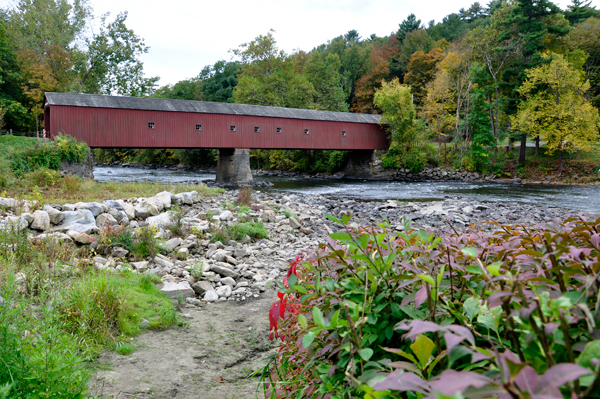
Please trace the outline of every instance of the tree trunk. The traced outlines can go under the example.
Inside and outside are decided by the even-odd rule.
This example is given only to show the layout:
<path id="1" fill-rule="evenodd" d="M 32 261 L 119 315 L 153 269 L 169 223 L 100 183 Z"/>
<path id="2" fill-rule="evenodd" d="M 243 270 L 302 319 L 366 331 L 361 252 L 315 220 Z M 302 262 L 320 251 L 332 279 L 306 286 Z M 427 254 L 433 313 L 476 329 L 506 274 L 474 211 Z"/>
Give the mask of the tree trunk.
<path id="1" fill-rule="evenodd" d="M 526 142 L 527 138 L 526 134 L 522 134 L 521 136 L 521 140 L 519 156 L 519 163 L 520 165 L 524 165 L 526 157 Z"/>
<path id="2" fill-rule="evenodd" d="M 561 176 L 563 169 L 563 163 L 562 154 L 563 152 L 561 147 L 558 152 L 559 157 L 558 162 L 558 168 L 557 175 L 560 176 Z"/>
<path id="3" fill-rule="evenodd" d="M 535 155 L 538 156 L 539 156 L 540 140 L 539 136 L 538 135 L 535 139 Z"/>
<path id="4" fill-rule="evenodd" d="M 513 142 L 512 138 L 510 137 L 509 137 L 507 145 L 505 149 L 505 154 L 507 154 L 512 150 Z"/>

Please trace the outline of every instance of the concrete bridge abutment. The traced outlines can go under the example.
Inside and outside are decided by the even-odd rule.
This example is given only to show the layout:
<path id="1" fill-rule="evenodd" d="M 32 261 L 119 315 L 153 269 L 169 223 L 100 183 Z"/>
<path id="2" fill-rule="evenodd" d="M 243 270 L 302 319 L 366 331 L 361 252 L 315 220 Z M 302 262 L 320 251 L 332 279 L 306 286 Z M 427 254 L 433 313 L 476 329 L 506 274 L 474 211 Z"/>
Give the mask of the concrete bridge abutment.
<path id="1" fill-rule="evenodd" d="M 250 165 L 250 150 L 248 149 L 221 148 L 219 151 L 216 178 L 216 182 L 219 183 L 235 185 L 249 185 L 253 180 Z"/>

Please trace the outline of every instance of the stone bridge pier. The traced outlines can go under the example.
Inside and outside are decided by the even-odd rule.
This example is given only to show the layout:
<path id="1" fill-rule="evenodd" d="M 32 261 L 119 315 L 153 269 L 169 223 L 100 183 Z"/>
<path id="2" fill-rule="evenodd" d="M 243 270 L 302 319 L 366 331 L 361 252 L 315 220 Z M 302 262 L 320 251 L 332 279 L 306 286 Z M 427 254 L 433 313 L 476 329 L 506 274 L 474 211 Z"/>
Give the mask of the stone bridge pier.
<path id="1" fill-rule="evenodd" d="M 250 184 L 253 180 L 250 167 L 249 149 L 221 148 L 219 150 L 216 178 L 216 182 L 219 183 L 241 186 Z"/>

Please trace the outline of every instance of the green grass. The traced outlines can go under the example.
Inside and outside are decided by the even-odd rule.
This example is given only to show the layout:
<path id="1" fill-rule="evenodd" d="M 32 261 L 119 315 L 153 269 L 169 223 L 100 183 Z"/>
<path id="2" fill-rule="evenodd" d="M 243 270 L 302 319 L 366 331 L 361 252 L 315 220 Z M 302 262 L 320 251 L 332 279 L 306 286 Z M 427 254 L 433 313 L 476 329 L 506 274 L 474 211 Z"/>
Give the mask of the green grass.
<path id="1" fill-rule="evenodd" d="M 256 222 L 251 221 L 218 228 L 212 229 L 211 242 L 221 241 L 225 243 L 230 240 L 239 241 L 243 240 L 247 236 L 253 239 L 259 239 L 268 238 L 268 232 L 264 227 L 263 222 Z"/>

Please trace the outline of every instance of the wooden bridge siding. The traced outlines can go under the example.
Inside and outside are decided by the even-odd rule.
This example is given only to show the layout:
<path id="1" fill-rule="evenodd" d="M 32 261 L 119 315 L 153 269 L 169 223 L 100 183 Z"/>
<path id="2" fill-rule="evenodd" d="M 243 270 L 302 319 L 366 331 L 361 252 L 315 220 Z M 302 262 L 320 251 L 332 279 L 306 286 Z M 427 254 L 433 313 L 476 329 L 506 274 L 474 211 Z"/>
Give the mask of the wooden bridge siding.
<path id="1" fill-rule="evenodd" d="M 68 134 L 96 148 L 252 148 L 275 149 L 337 149 L 341 150 L 364 149 L 386 149 L 388 144 L 385 133 L 379 125 L 375 124 L 279 118 L 238 115 L 192 113 L 178 112 L 60 106 L 53 105 L 50 110 L 50 132 L 52 136 L 59 133 Z M 147 122 L 154 122 L 155 128 L 149 130 Z M 195 131 L 196 124 L 202 124 L 202 131 Z M 232 125 L 237 127 L 235 132 L 229 131 Z M 278 127 L 282 127 L 282 133 L 275 132 Z M 255 125 L 259 127 L 259 133 L 254 132 Z M 304 129 L 309 129 L 309 134 L 304 134 Z M 346 136 L 342 136 L 342 131 L 346 131 Z"/>

